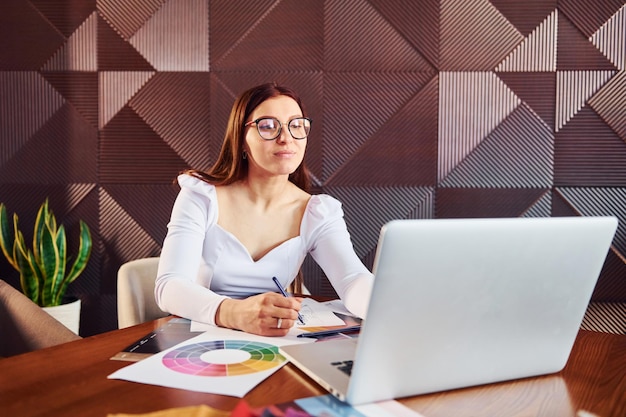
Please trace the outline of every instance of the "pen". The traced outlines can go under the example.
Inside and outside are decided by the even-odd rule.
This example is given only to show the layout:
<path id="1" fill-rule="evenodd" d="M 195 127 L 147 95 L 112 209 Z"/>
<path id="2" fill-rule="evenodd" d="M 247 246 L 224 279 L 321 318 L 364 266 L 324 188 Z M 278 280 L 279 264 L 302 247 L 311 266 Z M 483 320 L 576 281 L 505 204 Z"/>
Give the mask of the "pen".
<path id="1" fill-rule="evenodd" d="M 288 297 L 288 295 L 276 277 L 272 277 L 273 280 L 276 285 L 281 293 L 284 297 Z M 300 313 L 298 313 L 298 320 L 299 320 L 301 324 L 305 324 L 304 320 Z"/>
<path id="2" fill-rule="evenodd" d="M 361 326 L 359 324 L 354 326 L 346 327 L 334 329 L 329 329 L 320 331 L 304 333 L 298 334 L 297 337 L 301 337 L 318 338 L 327 336 L 334 335 L 341 333 L 347 333 L 352 332 L 359 331 Z"/>

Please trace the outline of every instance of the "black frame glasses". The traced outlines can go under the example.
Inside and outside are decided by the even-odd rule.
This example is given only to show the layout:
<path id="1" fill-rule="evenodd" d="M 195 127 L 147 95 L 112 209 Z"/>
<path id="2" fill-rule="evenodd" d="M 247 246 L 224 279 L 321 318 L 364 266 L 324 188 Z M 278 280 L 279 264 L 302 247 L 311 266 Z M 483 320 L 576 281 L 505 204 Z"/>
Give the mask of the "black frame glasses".
<path id="1" fill-rule="evenodd" d="M 259 135 L 262 139 L 270 141 L 279 137 L 282 132 L 283 125 L 277 118 L 271 117 L 262 117 L 244 124 L 245 128 L 255 123 Z M 312 121 L 310 118 L 304 117 L 296 117 L 289 120 L 287 124 L 288 130 L 292 137 L 297 140 L 306 139 L 310 132 Z"/>

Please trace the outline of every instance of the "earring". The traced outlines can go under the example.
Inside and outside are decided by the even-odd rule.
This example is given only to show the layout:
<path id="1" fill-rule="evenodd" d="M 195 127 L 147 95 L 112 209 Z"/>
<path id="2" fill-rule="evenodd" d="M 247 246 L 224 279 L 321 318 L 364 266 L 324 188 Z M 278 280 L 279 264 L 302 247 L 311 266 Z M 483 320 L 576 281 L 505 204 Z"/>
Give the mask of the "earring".
<path id="1" fill-rule="evenodd" d="M 244 160 L 247 159 L 247 152 L 244 150 L 243 149 L 242 156 L 242 157 Z"/>

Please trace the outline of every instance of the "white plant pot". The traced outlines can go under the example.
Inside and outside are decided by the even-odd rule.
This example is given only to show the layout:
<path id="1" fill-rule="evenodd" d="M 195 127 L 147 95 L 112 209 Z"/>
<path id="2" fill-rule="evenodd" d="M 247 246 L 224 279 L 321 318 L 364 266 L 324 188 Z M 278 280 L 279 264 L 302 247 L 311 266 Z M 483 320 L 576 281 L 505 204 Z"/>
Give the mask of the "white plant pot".
<path id="1" fill-rule="evenodd" d="M 79 334 L 80 317 L 81 299 L 76 299 L 76 300 L 66 304 L 59 305 L 59 306 L 44 307 L 42 309 L 64 325 L 69 329 L 76 334 Z"/>

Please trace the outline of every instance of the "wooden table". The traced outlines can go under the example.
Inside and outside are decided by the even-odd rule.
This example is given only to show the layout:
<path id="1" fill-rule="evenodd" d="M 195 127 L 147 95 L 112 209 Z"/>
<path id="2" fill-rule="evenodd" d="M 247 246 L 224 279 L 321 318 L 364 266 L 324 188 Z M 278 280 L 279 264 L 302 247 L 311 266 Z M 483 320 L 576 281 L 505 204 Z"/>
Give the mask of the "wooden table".
<path id="1" fill-rule="evenodd" d="M 142 413 L 175 407 L 204 404 L 223 410 L 233 410 L 240 398 L 201 393 L 117 380 L 109 380 L 106 376 L 130 363 L 108 359 L 113 355 L 165 323 L 168 318 L 94 336 L 59 346 L 0 360 L 0 416 L 93 416 L 104 417 L 109 413 Z M 404 404 L 428 417 L 445 416 L 576 416 L 581 409 L 603 417 L 626 417 L 626 336 L 580 331 L 567 367 L 558 374 L 401 399 Z M 299 398 L 326 394 L 324 390 L 289 363 L 243 397 L 253 407 L 288 401 Z"/>

